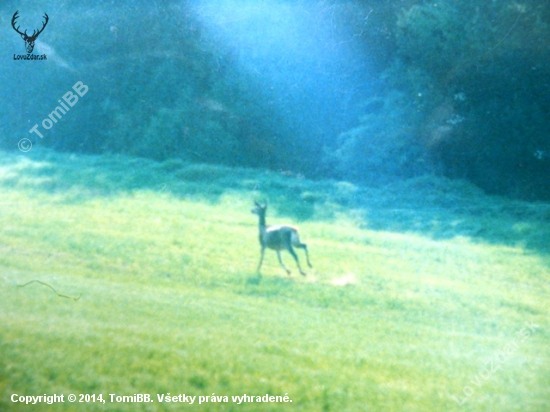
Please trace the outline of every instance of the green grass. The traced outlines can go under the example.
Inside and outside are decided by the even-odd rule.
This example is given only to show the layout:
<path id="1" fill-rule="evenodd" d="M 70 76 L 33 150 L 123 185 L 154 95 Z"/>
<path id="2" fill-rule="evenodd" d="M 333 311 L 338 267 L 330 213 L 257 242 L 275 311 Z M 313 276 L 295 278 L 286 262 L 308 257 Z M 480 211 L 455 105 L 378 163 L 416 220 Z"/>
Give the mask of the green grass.
<path id="1" fill-rule="evenodd" d="M 547 411 L 550 402 L 549 263 L 550 206 L 489 197 L 464 183 L 426 177 L 381 188 L 361 188 L 344 182 L 314 181 L 272 172 L 189 164 L 177 161 L 156 163 L 141 159 L 78 156 L 36 151 L 29 158 L 5 153 L 0 171 L 0 410 L 121 411 L 207 410 L 212 411 Z M 274 253 L 267 251 L 261 278 L 254 272 L 259 256 L 256 217 L 250 213 L 253 199 L 269 198 L 268 222 L 299 223 L 302 240 L 308 243 L 313 267 L 305 278 L 298 275 L 288 253 L 283 258 L 294 274 L 289 278 L 279 266 Z M 145 404 L 108 403 L 104 405 L 79 403 L 37 407 L 9 402 L 13 393 L 24 395 L 61 394 L 151 394 L 156 402 Z M 156 394 L 228 395 L 230 402 L 188 406 L 157 402 Z M 513 341 L 517 348 L 492 376 L 477 386 L 472 383 L 491 358 Z M 233 404 L 230 395 L 289 395 L 293 403 Z M 463 398 L 466 384 L 475 391 L 461 407 L 451 397 Z M 526 320 L 540 327 L 521 342 Z M 45 282 L 61 294 L 37 282 L 20 287 L 33 279 Z"/>

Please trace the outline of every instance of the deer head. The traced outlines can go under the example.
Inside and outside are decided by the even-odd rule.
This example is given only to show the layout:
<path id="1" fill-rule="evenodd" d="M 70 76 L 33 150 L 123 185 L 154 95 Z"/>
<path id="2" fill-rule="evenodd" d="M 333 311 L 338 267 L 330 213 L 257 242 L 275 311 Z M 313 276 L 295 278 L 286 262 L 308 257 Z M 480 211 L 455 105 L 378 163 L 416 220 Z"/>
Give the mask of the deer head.
<path id="1" fill-rule="evenodd" d="M 21 35 L 22 38 L 25 42 L 25 46 L 27 53 L 31 54 L 34 48 L 34 44 L 39 34 L 43 31 L 47 24 L 49 19 L 48 15 L 44 12 L 44 18 L 45 20 L 41 29 L 37 30 L 33 30 L 33 35 L 27 35 L 27 29 L 22 33 L 19 29 L 20 26 L 16 27 L 16 20 L 19 16 L 18 15 L 18 11 L 16 11 L 13 16 L 11 22 L 14 29 L 17 33 Z"/>

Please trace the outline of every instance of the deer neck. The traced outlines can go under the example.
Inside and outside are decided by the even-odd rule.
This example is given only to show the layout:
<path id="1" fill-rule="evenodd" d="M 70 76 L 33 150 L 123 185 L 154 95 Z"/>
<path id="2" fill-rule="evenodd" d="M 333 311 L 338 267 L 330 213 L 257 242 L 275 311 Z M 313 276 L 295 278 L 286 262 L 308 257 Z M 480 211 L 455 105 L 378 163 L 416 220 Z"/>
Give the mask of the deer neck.
<path id="1" fill-rule="evenodd" d="M 260 214 L 259 217 L 259 234 L 261 239 L 264 234 L 265 234 L 266 230 L 266 221 L 265 216 L 264 214 Z"/>

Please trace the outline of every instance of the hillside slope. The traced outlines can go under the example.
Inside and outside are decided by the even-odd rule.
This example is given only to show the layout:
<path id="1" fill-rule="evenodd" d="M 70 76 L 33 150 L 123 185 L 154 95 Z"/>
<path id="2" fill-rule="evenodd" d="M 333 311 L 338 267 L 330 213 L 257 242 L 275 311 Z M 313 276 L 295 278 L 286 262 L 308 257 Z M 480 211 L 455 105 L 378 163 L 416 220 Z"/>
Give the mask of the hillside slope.
<path id="1" fill-rule="evenodd" d="M 172 161 L 161 163 L 122 157 L 89 157 L 34 150 L 30 157 L 4 153 L 0 173 L 0 275 L 0 410 L 29 411 L 29 405 L 11 402 L 12 395 L 65 394 L 65 404 L 50 406 L 51 410 L 182 410 L 179 403 L 159 402 L 157 395 L 193 395 L 195 410 L 402 411 L 545 411 L 550 400 L 549 263 L 550 206 L 488 197 L 468 184 L 426 177 L 381 188 L 362 188 L 343 182 L 314 182 L 289 173 L 225 168 Z M 308 243 L 314 268 L 301 278 L 288 254 L 282 257 L 294 273 L 290 277 L 279 267 L 274 252 L 267 252 L 261 277 L 254 272 L 259 256 L 256 217 L 249 213 L 254 199 L 269 198 L 268 223 L 299 223 L 302 240 Z M 66 402 L 68 394 L 101 394 L 107 405 Z M 232 401 L 232 396 L 288 396 L 292 403 Z M 151 394 L 152 403 L 116 403 L 118 395 Z M 209 399 L 198 406 L 198 395 Z"/>

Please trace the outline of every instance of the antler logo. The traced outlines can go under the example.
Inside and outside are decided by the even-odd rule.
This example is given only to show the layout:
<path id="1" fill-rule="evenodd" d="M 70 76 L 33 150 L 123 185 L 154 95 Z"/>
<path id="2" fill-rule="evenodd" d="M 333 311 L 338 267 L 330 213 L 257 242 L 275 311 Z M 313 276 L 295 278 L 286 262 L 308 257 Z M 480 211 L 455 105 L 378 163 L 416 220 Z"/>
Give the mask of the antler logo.
<path id="1" fill-rule="evenodd" d="M 16 11 L 13 16 L 11 21 L 13 29 L 19 34 L 20 34 L 25 43 L 25 47 L 28 54 L 32 53 L 34 48 L 34 44 L 39 34 L 44 30 L 49 20 L 48 14 L 44 13 L 44 18 L 45 20 L 41 29 L 37 30 L 33 30 L 33 35 L 27 35 L 27 29 L 22 33 L 19 29 L 20 26 L 16 27 L 16 20 L 19 16 L 18 15 L 18 11 Z"/>

